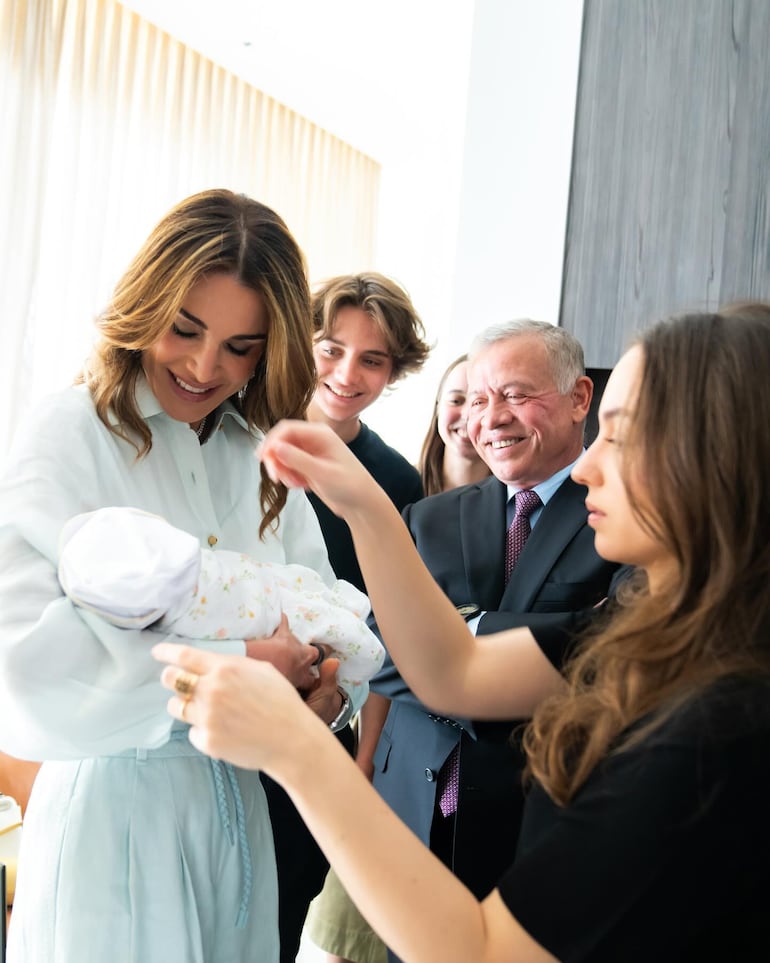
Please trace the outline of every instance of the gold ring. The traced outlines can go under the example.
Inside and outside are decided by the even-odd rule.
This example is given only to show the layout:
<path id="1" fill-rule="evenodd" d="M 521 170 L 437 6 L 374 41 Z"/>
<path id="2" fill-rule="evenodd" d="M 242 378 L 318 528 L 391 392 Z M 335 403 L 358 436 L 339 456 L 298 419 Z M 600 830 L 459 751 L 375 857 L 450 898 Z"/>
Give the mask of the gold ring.
<path id="1" fill-rule="evenodd" d="M 197 674 L 181 671 L 177 676 L 174 682 L 174 689 L 185 701 L 190 699 L 194 693 L 199 677 Z"/>

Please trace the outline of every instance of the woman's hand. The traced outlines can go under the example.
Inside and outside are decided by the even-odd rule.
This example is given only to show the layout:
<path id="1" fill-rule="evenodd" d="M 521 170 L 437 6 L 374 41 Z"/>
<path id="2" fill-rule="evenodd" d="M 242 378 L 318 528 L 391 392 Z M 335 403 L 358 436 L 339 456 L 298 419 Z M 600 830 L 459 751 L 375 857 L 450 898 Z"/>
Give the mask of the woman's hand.
<path id="1" fill-rule="evenodd" d="M 310 488 L 337 514 L 345 518 L 349 510 L 363 507 L 368 501 L 382 492 L 373 478 L 332 429 L 325 425 L 298 421 L 284 420 L 269 430 L 257 453 L 271 478 L 290 487 Z"/>
<path id="2" fill-rule="evenodd" d="M 307 705 L 328 725 L 339 715 L 344 699 L 337 681 L 337 671 L 339 664 L 339 659 L 327 659 L 319 666 L 319 677 L 312 688 L 305 695 Z"/>
<path id="3" fill-rule="evenodd" d="M 318 663 L 323 661 L 318 645 L 303 645 L 290 630 L 286 615 L 282 614 L 280 624 L 271 637 L 262 639 L 246 639 L 246 655 L 252 659 L 269 662 L 299 690 L 314 690 L 319 679 Z M 331 652 L 330 647 L 321 644 L 324 656 Z"/>
<path id="4" fill-rule="evenodd" d="M 264 769 L 274 776 L 282 760 L 287 765 L 298 763 L 300 754 L 313 751 L 309 745 L 313 733 L 323 726 L 290 682 L 271 664 L 240 656 L 222 655 L 181 645 L 162 643 L 153 647 L 152 654 L 159 661 L 169 663 L 162 671 L 161 683 L 175 694 L 168 700 L 168 711 L 174 717 L 191 724 L 189 740 L 202 752 L 242 767 Z"/>

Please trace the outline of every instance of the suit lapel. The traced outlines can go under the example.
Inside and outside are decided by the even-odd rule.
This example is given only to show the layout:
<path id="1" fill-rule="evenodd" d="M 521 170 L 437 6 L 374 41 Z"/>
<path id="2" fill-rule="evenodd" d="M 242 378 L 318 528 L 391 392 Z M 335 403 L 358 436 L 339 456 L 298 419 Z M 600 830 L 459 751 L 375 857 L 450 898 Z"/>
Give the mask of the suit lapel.
<path id="1" fill-rule="evenodd" d="M 500 609 L 510 611 L 529 611 L 544 581 L 567 545 L 586 523 L 587 513 L 584 503 L 586 488 L 575 483 L 568 477 L 549 501 L 526 543 L 501 600 Z"/>
<path id="2" fill-rule="evenodd" d="M 464 601 L 475 602 L 484 610 L 496 610 L 503 590 L 503 572 L 504 560 L 506 487 L 492 476 L 478 485 L 470 486 L 460 494 L 459 511 L 461 541 L 463 552 L 463 563 L 471 597 Z"/>

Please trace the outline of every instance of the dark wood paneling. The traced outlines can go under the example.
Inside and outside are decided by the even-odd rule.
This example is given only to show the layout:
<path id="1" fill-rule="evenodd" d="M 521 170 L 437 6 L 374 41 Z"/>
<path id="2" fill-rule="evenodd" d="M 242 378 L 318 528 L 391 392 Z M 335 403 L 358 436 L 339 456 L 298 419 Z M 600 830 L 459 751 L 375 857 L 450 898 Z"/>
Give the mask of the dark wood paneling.
<path id="1" fill-rule="evenodd" d="M 585 0 L 585 7 L 560 322 L 583 342 L 589 366 L 612 366 L 635 333 L 658 318 L 684 310 L 713 308 L 730 300 L 750 298 L 770 300 L 770 2 L 766 0 Z"/>
<path id="2" fill-rule="evenodd" d="M 586 373 L 592 380 L 594 387 L 594 391 L 590 408 L 586 421 L 585 432 L 585 442 L 586 448 L 594 441 L 598 433 L 598 412 L 602 396 L 611 372 L 611 368 L 586 367 Z"/>

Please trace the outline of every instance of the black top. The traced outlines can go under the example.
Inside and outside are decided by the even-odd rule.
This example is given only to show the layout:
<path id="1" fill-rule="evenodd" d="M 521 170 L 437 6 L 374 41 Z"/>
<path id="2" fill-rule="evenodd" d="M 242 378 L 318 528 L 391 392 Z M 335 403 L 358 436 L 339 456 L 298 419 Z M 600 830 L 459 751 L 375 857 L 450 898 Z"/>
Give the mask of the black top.
<path id="1" fill-rule="evenodd" d="M 609 610 L 608 606 L 603 606 L 562 613 L 528 613 L 522 623 L 530 629 L 538 646 L 546 657 L 559 672 L 564 672 L 567 664 L 572 656 L 582 634 L 597 618 L 606 617 Z M 625 575 L 625 568 L 621 568 L 613 579 L 609 591 L 612 592 L 617 580 Z"/>
<path id="2" fill-rule="evenodd" d="M 724 680 L 683 707 L 637 746 L 609 756 L 599 765 L 567 808 L 558 808 L 538 785 L 528 797 L 515 863 L 498 885 L 502 898 L 525 931 L 563 963 L 668 963 L 695 963 L 770 960 L 770 820 L 767 807 L 770 799 L 770 681 L 764 679 Z"/>
<path id="3" fill-rule="evenodd" d="M 383 441 L 381 437 L 362 423 L 358 436 L 347 446 L 369 472 L 390 498 L 400 513 L 407 505 L 422 498 L 423 494 L 420 476 L 416 468 L 402 455 Z M 353 584 L 362 591 L 367 591 L 355 553 L 352 538 L 347 522 L 335 515 L 314 493 L 307 493 L 317 515 L 326 544 L 331 564 L 336 576 Z"/>

